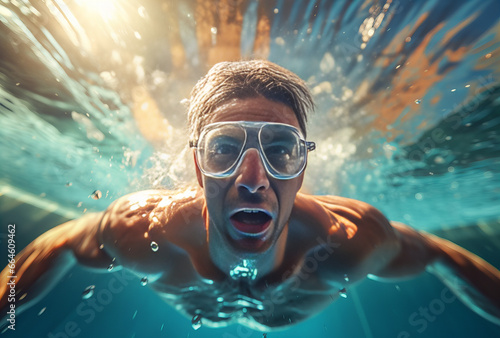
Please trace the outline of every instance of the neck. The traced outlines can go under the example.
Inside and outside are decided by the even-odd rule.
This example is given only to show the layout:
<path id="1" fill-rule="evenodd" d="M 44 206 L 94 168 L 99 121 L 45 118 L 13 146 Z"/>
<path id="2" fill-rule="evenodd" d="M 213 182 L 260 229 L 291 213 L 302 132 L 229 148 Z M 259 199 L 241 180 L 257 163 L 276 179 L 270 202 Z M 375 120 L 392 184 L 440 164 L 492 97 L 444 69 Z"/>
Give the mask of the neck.
<path id="1" fill-rule="evenodd" d="M 246 281 L 251 284 L 267 275 L 280 266 L 284 258 L 285 246 L 288 233 L 288 226 L 285 226 L 277 241 L 270 246 L 266 251 L 258 253 L 241 252 L 237 252 L 232 248 L 217 234 L 210 233 L 210 237 L 208 243 L 210 256 L 215 265 L 228 276 L 235 280 Z"/>

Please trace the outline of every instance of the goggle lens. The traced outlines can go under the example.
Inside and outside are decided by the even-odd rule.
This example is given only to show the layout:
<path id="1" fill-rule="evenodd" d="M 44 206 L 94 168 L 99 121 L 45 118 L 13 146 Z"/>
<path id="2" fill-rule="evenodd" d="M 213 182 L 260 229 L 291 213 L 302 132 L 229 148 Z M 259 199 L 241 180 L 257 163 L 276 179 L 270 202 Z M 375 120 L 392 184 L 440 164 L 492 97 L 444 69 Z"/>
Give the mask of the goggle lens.
<path id="1" fill-rule="evenodd" d="M 292 176 L 300 170 L 302 165 L 305 165 L 305 148 L 301 142 L 300 135 L 292 129 L 279 125 L 264 125 L 261 130 L 260 135 L 260 139 L 264 155 L 268 163 L 273 170 L 283 176 Z"/>
<path id="2" fill-rule="evenodd" d="M 246 134 L 242 128 L 232 125 L 225 125 L 224 127 L 218 128 L 211 128 L 201 137 L 198 147 L 198 160 L 204 171 L 216 175 L 222 175 L 234 166 L 238 159 L 245 143 Z"/>

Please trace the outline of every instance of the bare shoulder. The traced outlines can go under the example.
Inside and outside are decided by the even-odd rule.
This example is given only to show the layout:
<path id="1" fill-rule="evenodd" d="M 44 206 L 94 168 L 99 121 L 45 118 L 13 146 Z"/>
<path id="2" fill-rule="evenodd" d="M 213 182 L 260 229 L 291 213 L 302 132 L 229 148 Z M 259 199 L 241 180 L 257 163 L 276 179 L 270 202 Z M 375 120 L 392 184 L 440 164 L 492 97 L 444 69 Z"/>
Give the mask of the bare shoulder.
<path id="1" fill-rule="evenodd" d="M 385 216 L 377 209 L 369 204 L 361 201 L 343 197 L 330 195 L 321 196 L 317 196 L 302 194 L 297 194 L 296 208 L 304 219 L 312 217 L 323 226 L 327 228 L 329 234 L 336 234 L 339 238 L 343 236 L 347 241 L 363 235 L 369 235 L 379 237 L 383 237 L 393 234 L 392 226 Z"/>
<path id="2" fill-rule="evenodd" d="M 125 266 L 134 270 L 143 270 L 148 273 L 161 268 L 157 261 L 159 256 L 154 253 L 161 248 L 165 253 L 173 244 L 181 246 L 186 231 L 193 230 L 189 225 L 199 228 L 203 203 L 201 191 L 196 188 L 188 188 L 179 191 L 157 190 L 151 190 L 134 193 L 125 196 L 112 203 L 105 213 L 101 225 L 98 237 L 104 249 L 110 256 L 115 258 L 117 264 Z"/>
<path id="3" fill-rule="evenodd" d="M 332 254 L 324 262 L 322 271 L 332 278 L 339 279 L 338 272 L 348 274 L 352 282 L 362 279 L 368 274 L 387 264 L 398 251 L 398 238 L 396 232 L 387 219 L 379 210 L 367 203 L 352 199 L 336 196 L 316 196 L 301 194 L 297 196 L 294 212 L 299 221 L 310 229 L 314 229 L 315 243 L 322 243 L 314 250 L 319 250 L 321 246 L 328 245 L 332 249 L 324 248 Z"/>

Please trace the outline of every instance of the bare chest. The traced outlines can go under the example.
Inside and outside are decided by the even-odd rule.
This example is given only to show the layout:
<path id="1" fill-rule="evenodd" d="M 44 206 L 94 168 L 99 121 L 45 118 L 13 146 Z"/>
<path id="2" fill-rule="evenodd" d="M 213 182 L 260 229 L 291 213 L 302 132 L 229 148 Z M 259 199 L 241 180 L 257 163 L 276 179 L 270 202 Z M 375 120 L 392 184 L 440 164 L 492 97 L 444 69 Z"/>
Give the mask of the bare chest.
<path id="1" fill-rule="evenodd" d="M 287 326 L 306 319 L 323 309 L 340 296 L 339 287 L 323 281 L 314 273 L 308 273 L 302 268 L 283 280 L 270 284 L 265 282 L 250 283 L 245 278 L 233 279 L 229 277 L 222 281 L 218 282 L 201 278 L 193 271 L 192 280 L 181 284 L 179 280 L 166 279 L 157 281 L 153 286 L 166 302 L 193 321 L 193 325 L 199 324 L 211 327 L 222 327 L 232 324 L 241 324 L 256 330 L 266 331 L 270 328 Z"/>

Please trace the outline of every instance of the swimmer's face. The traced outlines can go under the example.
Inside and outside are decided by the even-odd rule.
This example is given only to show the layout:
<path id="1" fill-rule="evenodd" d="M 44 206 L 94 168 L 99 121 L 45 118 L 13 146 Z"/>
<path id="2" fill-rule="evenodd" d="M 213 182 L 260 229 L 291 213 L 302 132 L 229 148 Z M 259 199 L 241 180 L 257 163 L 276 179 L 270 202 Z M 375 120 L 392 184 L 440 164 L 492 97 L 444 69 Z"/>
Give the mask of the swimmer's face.
<path id="1" fill-rule="evenodd" d="M 214 178 L 204 175 L 196 165 L 198 182 L 204 189 L 205 196 L 210 220 L 208 232 L 210 241 L 215 241 L 222 251 L 254 253 L 264 252 L 276 243 L 287 223 L 291 213 L 296 195 L 302 184 L 304 173 L 292 179 L 284 180 L 277 179 L 268 174 L 262 162 L 257 149 L 253 148 L 245 152 L 239 166 L 231 176 L 223 178 Z M 252 121 L 275 122 L 288 124 L 300 129 L 298 121 L 292 109 L 284 104 L 259 97 L 244 99 L 235 99 L 225 103 L 214 110 L 208 123 L 235 121 Z"/>

